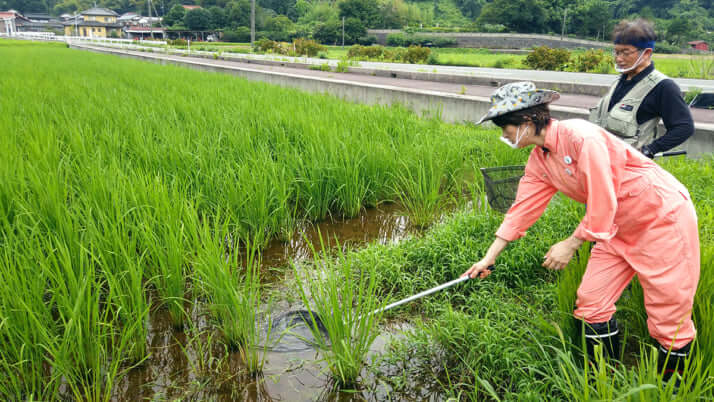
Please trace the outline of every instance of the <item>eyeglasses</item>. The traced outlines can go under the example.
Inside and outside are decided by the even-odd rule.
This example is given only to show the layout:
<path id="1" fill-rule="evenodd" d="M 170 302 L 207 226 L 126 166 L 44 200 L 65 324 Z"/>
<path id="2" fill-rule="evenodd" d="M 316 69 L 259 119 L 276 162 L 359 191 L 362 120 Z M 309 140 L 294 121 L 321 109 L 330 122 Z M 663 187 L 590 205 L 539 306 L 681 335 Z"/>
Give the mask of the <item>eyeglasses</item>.
<path id="1" fill-rule="evenodd" d="M 624 49 L 626 50 L 613 50 L 612 53 L 613 57 L 620 57 L 618 56 L 624 57 L 628 57 L 633 54 L 637 53 L 641 50 L 630 50 Z"/>

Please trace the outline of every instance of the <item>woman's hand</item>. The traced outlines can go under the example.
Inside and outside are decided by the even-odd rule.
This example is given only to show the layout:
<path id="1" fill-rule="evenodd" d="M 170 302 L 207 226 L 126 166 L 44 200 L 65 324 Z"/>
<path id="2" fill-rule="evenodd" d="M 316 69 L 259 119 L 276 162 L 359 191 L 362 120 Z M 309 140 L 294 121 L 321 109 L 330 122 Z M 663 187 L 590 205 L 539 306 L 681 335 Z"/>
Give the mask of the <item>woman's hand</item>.
<path id="1" fill-rule="evenodd" d="M 572 258 L 577 249 L 579 248 L 583 241 L 573 237 L 567 239 L 557 243 L 551 247 L 547 254 L 544 256 L 545 260 L 542 265 L 548 269 L 559 270 L 565 268 Z"/>
<path id="2" fill-rule="evenodd" d="M 472 265 L 472 267 L 470 268 L 461 275 L 461 277 L 467 276 L 467 275 L 471 278 L 475 278 L 478 276 L 482 279 L 486 278 L 491 272 L 491 269 L 489 269 L 495 262 L 491 260 L 485 258 L 480 261 Z"/>

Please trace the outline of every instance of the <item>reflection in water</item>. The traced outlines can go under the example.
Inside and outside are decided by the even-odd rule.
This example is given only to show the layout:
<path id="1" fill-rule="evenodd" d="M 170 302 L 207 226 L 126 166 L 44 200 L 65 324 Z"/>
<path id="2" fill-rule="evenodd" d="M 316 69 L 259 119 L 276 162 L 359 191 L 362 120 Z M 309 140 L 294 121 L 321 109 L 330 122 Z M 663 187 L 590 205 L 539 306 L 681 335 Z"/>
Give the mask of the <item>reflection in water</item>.
<path id="1" fill-rule="evenodd" d="M 246 401 L 357 401 L 393 399 L 389 392 L 367 369 L 363 374 L 366 389 L 348 392 L 334 392 L 325 374 L 326 368 L 320 360 L 319 352 L 311 348 L 279 352 L 274 350 L 268 352 L 263 376 L 257 379 L 247 375 L 239 351 L 228 350 L 220 341 L 220 333 L 212 332 L 212 326 L 207 315 L 208 306 L 198 304 L 189 308 L 193 327 L 184 332 L 173 329 L 168 312 L 164 309 L 153 310 L 150 315 L 148 328 L 149 334 L 148 341 L 150 356 L 142 365 L 131 370 L 116 386 L 112 399 L 118 401 L 185 399 L 193 400 Z M 319 248 L 320 243 L 319 232 L 328 247 L 335 244 L 335 238 L 343 245 L 359 246 L 376 241 L 384 245 L 400 241 L 415 230 L 410 226 L 408 218 L 400 214 L 398 204 L 384 204 L 379 207 L 367 210 L 360 217 L 306 225 L 288 242 L 273 241 L 263 252 L 263 265 L 269 267 L 285 266 L 292 262 L 311 258 L 310 243 Z M 385 329 L 372 346 L 372 351 L 377 354 L 385 349 L 391 330 Z"/>
<path id="2" fill-rule="evenodd" d="M 387 244 L 397 242 L 414 230 L 409 223 L 408 217 L 402 215 L 399 210 L 399 204 L 383 204 L 376 208 L 371 208 L 365 211 L 358 217 L 350 219 L 329 221 L 313 224 L 308 223 L 297 232 L 290 241 L 284 242 L 277 240 L 272 241 L 263 252 L 263 265 L 275 267 L 283 266 L 294 260 L 303 260 L 312 258 L 309 244 L 313 244 L 316 249 L 320 249 L 320 234 L 326 246 L 334 245 L 336 237 L 340 244 L 361 245 L 376 241 L 382 244 Z"/>

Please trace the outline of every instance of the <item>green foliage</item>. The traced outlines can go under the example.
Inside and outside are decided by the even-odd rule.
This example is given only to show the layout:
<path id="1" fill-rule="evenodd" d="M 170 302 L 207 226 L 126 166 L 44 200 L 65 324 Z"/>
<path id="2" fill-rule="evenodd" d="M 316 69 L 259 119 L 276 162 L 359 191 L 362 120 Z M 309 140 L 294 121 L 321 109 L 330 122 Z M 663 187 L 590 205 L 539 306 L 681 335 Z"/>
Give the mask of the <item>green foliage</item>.
<path id="1" fill-rule="evenodd" d="M 195 8 L 197 9 L 188 10 L 185 15 L 183 21 L 186 27 L 191 30 L 207 30 L 211 25 L 211 15 L 209 11 L 205 9 L 201 8 Z"/>
<path id="2" fill-rule="evenodd" d="M 311 65 L 310 68 L 311 70 L 326 71 L 331 71 L 331 67 L 330 67 L 329 63 L 321 63 L 323 64 L 315 65 Z"/>
<path id="3" fill-rule="evenodd" d="M 367 354 L 378 333 L 378 325 L 382 312 L 372 313 L 384 305 L 378 301 L 375 293 L 377 286 L 375 269 L 371 267 L 356 267 L 352 256 L 338 251 L 336 258 L 328 257 L 324 242 L 320 236 L 321 250 L 316 251 L 311 244 L 315 272 L 300 271 L 295 266 L 295 274 L 297 289 L 301 299 L 310 312 L 309 327 L 319 347 L 322 351 L 332 377 L 340 387 L 348 387 L 354 385 L 367 361 Z M 326 335 L 319 329 L 318 320 L 325 327 Z M 335 249 L 340 250 L 339 243 Z"/>
<path id="4" fill-rule="evenodd" d="M 293 41 L 293 46 L 297 55 L 305 55 L 309 57 L 314 57 L 320 52 L 324 52 L 326 49 L 326 47 L 316 42 L 317 41 L 302 38 L 298 38 Z"/>
<path id="5" fill-rule="evenodd" d="M 341 73 L 343 73 L 348 72 L 349 66 L 349 61 L 345 59 L 339 61 L 336 67 L 335 71 Z M 358 211 L 353 208 L 352 210 L 355 215 Z M 356 206 L 358 210 L 360 208 L 359 207 L 355 205 Z"/>
<path id="6" fill-rule="evenodd" d="M 694 99 L 694 98 L 700 94 L 701 94 L 702 90 L 700 88 L 694 87 L 690 87 L 689 91 L 687 91 L 684 95 L 684 100 L 686 104 L 690 104 Z"/>
<path id="7" fill-rule="evenodd" d="M 429 36 L 407 35 L 399 33 L 400 34 L 387 34 L 387 45 L 392 46 L 408 47 L 413 45 L 420 46 L 447 47 L 455 46 L 457 43 L 455 39 L 448 37 Z"/>
<path id="8" fill-rule="evenodd" d="M 601 49 L 596 50 L 592 49 L 577 55 L 573 63 L 572 67 L 575 71 L 584 72 L 607 72 L 613 64 L 612 56 L 607 52 Z"/>
<path id="9" fill-rule="evenodd" d="M 250 41 L 250 29 L 247 27 L 239 27 L 234 30 L 228 30 L 224 31 L 222 40 L 226 42 L 230 42 L 245 43 Z"/>
<path id="10" fill-rule="evenodd" d="M 546 13 L 541 3 L 534 0 L 495 0 L 485 5 L 478 19 L 478 24 L 503 24 L 513 31 L 526 33 L 533 32 L 542 32 Z"/>
<path id="11" fill-rule="evenodd" d="M 345 0 L 338 3 L 339 15 L 340 18 L 350 19 L 351 18 L 361 22 L 364 26 L 375 27 L 380 15 L 379 4 L 377 0 Z"/>
<path id="12" fill-rule="evenodd" d="M 183 47 L 187 46 L 187 41 L 183 39 L 177 39 L 173 40 L 167 40 L 167 44 L 171 46 Z"/>
<path id="13" fill-rule="evenodd" d="M 545 46 L 541 46 L 535 48 L 526 58 L 523 63 L 532 68 L 538 70 L 542 70 L 561 71 L 565 70 L 570 59 L 570 52 L 566 49 L 555 49 Z"/>
<path id="14" fill-rule="evenodd" d="M 175 4 L 163 18 L 163 23 L 167 26 L 172 26 L 183 23 L 184 17 L 186 13 L 184 8 L 179 4 Z"/>
<path id="15" fill-rule="evenodd" d="M 411 64 L 421 63 L 425 63 L 429 57 L 430 53 L 431 53 L 431 49 L 425 47 L 417 46 L 409 46 L 405 55 L 402 60 L 407 63 L 413 63 Z"/>

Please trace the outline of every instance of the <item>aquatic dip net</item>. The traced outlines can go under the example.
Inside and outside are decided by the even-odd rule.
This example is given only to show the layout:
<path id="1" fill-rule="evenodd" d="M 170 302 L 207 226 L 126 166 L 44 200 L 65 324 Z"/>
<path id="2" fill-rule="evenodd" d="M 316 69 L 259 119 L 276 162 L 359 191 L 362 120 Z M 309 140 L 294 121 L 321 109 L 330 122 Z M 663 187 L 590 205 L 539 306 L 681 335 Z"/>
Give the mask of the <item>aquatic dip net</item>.
<path id="1" fill-rule="evenodd" d="M 506 213 L 513 203 L 516 197 L 517 190 L 520 179 L 524 175 L 525 166 L 504 166 L 502 167 L 482 168 L 480 169 L 483 176 L 485 185 L 488 202 L 492 209 L 502 213 Z"/>

